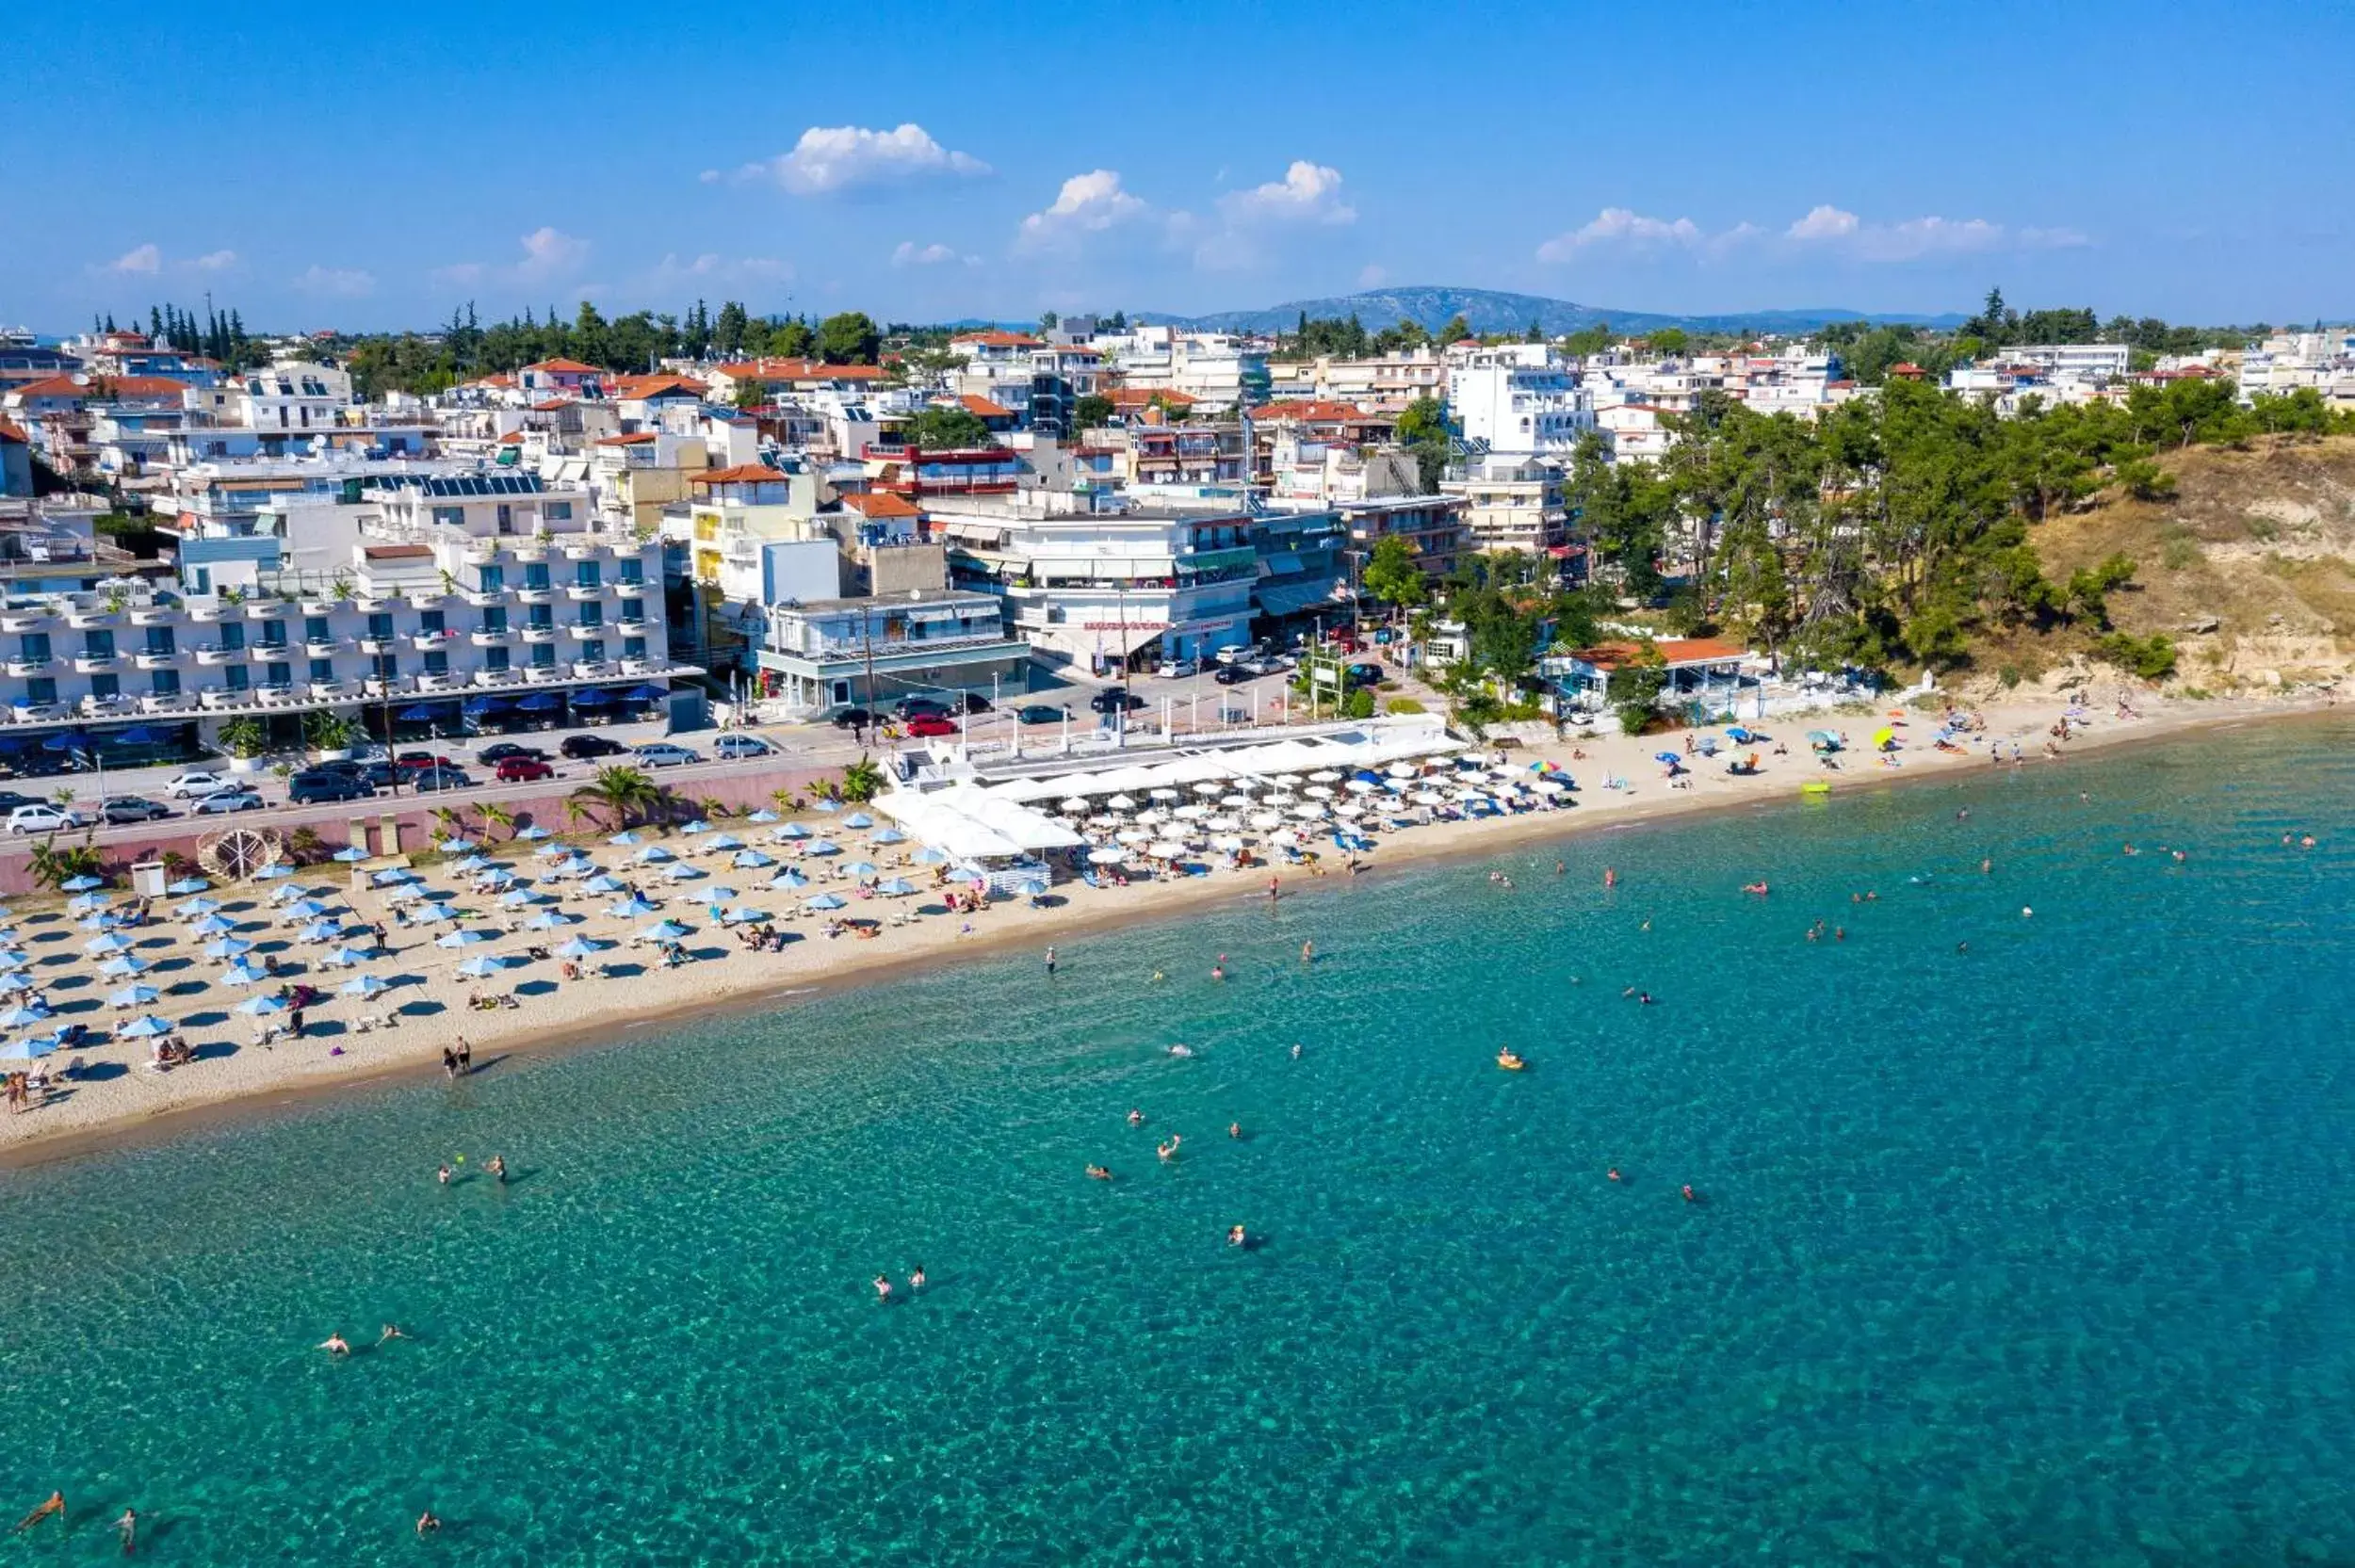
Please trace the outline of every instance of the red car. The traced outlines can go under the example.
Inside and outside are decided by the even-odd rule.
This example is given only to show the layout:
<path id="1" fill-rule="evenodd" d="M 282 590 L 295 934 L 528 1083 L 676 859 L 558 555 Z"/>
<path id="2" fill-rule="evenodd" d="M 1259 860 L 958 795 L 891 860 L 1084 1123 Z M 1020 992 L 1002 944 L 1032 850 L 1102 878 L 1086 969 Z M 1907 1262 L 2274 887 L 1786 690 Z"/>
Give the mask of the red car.
<path id="1" fill-rule="evenodd" d="M 460 765 L 448 757 L 422 751 L 412 751 L 399 753 L 395 759 L 394 767 L 403 770 L 436 768 L 458 771 Z"/>
<path id="2" fill-rule="evenodd" d="M 959 725 L 943 715 L 920 713 L 908 719 L 905 725 L 906 734 L 916 737 L 933 737 L 951 736 L 959 733 Z"/>
<path id="3" fill-rule="evenodd" d="M 543 760 L 517 756 L 509 756 L 498 761 L 495 768 L 495 777 L 501 782 L 528 782 L 553 778 L 554 770 L 550 764 Z"/>

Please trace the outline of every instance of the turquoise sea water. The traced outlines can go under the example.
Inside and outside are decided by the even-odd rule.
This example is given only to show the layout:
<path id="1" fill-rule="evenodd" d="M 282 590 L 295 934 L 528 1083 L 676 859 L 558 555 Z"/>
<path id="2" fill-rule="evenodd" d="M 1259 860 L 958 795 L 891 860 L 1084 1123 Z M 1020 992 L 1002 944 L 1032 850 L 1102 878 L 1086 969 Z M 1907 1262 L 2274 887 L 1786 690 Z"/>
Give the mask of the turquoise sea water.
<path id="1" fill-rule="evenodd" d="M 80 1520 L 7 1549 L 25 1562 L 110 1560 L 110 1516 L 137 1505 L 154 1560 L 187 1563 L 983 1562 L 2265 1563 L 2355 1558 L 2355 1299 L 2347 1284 L 2355 976 L 2355 724 L 2319 722 L 2227 733 L 2104 759 L 1565 841 L 1067 944 L 1051 983 L 1030 954 L 440 1082 L 438 1077 L 118 1155 L 0 1174 L 0 1510 L 66 1489 Z M 438 1160 L 497 1151 L 517 1179 L 435 1186 Z M 922 1298 L 879 1308 L 867 1281 L 924 1264 Z M 362 1348 L 340 1363 L 310 1348 L 337 1328 Z M 448 1523 L 422 1546 L 409 1522 L 428 1505 Z M 1491 1065 L 1503 1042 L 1532 1061 L 1518 1076 Z M 1819 915 L 1847 939 L 1802 940 Z M 414 1337 L 368 1349 L 387 1320 Z"/>

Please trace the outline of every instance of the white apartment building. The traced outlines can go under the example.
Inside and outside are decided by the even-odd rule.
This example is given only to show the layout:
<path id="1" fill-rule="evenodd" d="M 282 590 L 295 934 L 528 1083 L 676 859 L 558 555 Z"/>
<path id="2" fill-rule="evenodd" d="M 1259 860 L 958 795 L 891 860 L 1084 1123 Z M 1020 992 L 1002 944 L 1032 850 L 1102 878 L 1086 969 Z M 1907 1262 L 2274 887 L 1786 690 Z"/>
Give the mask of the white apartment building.
<path id="1" fill-rule="evenodd" d="M 940 589 L 859 598 L 814 599 L 769 606 L 756 653 L 761 696 L 781 701 L 793 709 L 813 712 L 856 705 L 882 712 L 909 696 L 943 697 L 968 691 L 1001 695 L 1025 690 L 1031 646 L 1005 629 L 1003 602 L 995 594 L 966 590 Z"/>
<path id="2" fill-rule="evenodd" d="M 1139 325 L 1123 334 L 1098 336 L 1094 342 L 1109 371 L 1116 371 L 1120 385 L 1136 390 L 1179 392 L 1194 399 L 1195 413 L 1209 415 L 1227 414 L 1269 400 L 1270 371 L 1265 353 L 1242 336 L 1226 333 L 1200 333 L 1161 326 Z"/>
<path id="3" fill-rule="evenodd" d="M 1492 455 L 1476 458 L 1442 477 L 1439 493 L 1464 501 L 1463 518 L 1472 547 L 1485 552 L 1536 552 L 1553 549 L 1567 543 L 1568 517 L 1564 495 L 1564 473 L 1558 464 L 1535 459 Z"/>
<path id="4" fill-rule="evenodd" d="M 1268 366 L 1271 399 L 1275 400 L 1344 401 L 1372 412 L 1397 414 L 1421 398 L 1446 399 L 1449 366 L 1437 350 L 1427 347 L 1398 354 L 1352 359 L 1323 356 L 1311 360 L 1271 362 Z"/>
<path id="5" fill-rule="evenodd" d="M 1033 490 L 1013 496 L 935 501 L 930 505 L 933 535 L 946 543 L 954 586 L 993 594 L 1003 602 L 1011 628 L 1045 658 L 1096 671 L 1129 669 L 1156 657 L 1203 657 L 1227 643 L 1247 640 L 1258 565 L 1249 511 L 1229 508 L 1126 505 L 1117 509 L 1092 504 L 1094 497 Z"/>
<path id="6" fill-rule="evenodd" d="M 1580 436 L 1597 427 L 1594 405 L 1576 372 L 1551 355 L 1538 363 L 1473 364 L 1451 371 L 1449 402 L 1467 442 L 1475 451 L 1513 456 L 1568 456 Z"/>
<path id="7" fill-rule="evenodd" d="M 2057 380 L 2071 379 L 2101 384 L 2122 381 L 2130 369 L 2132 348 L 2128 344 L 2009 345 L 1990 356 L 2008 364 L 2037 366 Z"/>

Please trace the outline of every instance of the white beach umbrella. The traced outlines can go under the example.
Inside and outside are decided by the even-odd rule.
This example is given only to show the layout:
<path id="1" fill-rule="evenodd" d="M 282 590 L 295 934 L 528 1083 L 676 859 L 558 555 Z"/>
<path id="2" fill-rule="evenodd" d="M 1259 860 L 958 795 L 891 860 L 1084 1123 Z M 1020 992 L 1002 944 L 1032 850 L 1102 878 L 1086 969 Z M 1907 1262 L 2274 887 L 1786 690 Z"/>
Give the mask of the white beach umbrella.
<path id="1" fill-rule="evenodd" d="M 1152 857 L 1164 860 L 1175 860 L 1187 852 L 1186 845 L 1169 840 L 1161 840 L 1150 845 L 1147 851 Z"/>
<path id="2" fill-rule="evenodd" d="M 1323 804 L 1314 802 L 1306 802 L 1291 808 L 1291 815 L 1302 819 L 1316 819 L 1324 817 L 1326 814 L 1326 809 Z"/>
<path id="3" fill-rule="evenodd" d="M 1176 789 L 1165 787 L 1157 787 L 1149 791 L 1149 798 L 1154 800 L 1163 802 L 1174 802 L 1181 799 L 1180 793 Z"/>
<path id="4" fill-rule="evenodd" d="M 1129 852 L 1125 849 L 1108 847 L 1100 847 L 1090 850 L 1087 857 L 1091 863 L 1098 865 L 1117 865 L 1125 863 L 1129 858 Z"/>
<path id="5" fill-rule="evenodd" d="M 1064 799 L 1060 805 L 1060 809 L 1066 814 L 1077 816 L 1083 816 L 1089 811 L 1089 801 L 1084 798 L 1074 796 Z"/>
<path id="6" fill-rule="evenodd" d="M 1335 791 L 1325 784 L 1311 784 L 1303 793 L 1311 800 L 1320 801 L 1333 800 Z"/>
<path id="7" fill-rule="evenodd" d="M 1126 794 L 1114 794 L 1106 803 L 1113 812 L 1130 812 L 1137 808 L 1137 800 Z"/>
<path id="8" fill-rule="evenodd" d="M 1341 776 L 1339 772 L 1328 768 L 1316 770 L 1308 775 L 1309 781 L 1314 784 L 1326 784 L 1340 783 Z"/>
<path id="9" fill-rule="evenodd" d="M 1284 821 L 1283 814 L 1274 811 L 1255 812 L 1248 819 L 1252 827 L 1263 831 L 1280 828 Z"/>

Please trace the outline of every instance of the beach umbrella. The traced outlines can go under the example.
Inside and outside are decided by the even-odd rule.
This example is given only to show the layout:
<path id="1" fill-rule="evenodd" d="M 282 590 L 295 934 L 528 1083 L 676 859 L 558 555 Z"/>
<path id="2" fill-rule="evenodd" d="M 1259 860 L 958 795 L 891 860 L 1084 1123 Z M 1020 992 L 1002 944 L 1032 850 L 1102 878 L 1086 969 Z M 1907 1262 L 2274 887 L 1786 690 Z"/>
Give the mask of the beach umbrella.
<path id="1" fill-rule="evenodd" d="M 1129 859 L 1129 852 L 1125 849 L 1113 847 L 1099 847 L 1089 850 L 1087 858 L 1094 865 L 1121 865 Z"/>
<path id="2" fill-rule="evenodd" d="M 1409 798 L 1416 803 L 1432 807 L 1439 806 L 1446 802 L 1446 797 L 1436 789 L 1425 788 L 1415 791 Z"/>
<path id="3" fill-rule="evenodd" d="M 150 1013 L 128 1023 L 113 1031 L 118 1038 L 149 1038 L 170 1034 L 172 1026 L 169 1022 Z"/>
<path id="4" fill-rule="evenodd" d="M 623 881 L 609 874 L 600 874 L 583 883 L 583 890 L 591 894 L 605 895 L 624 892 L 627 886 Z"/>
<path id="5" fill-rule="evenodd" d="M 821 892 L 805 901 L 804 909 L 821 912 L 838 910 L 846 907 L 845 900 L 835 895 Z"/>
<path id="6" fill-rule="evenodd" d="M 1197 803 L 1190 803 L 1176 809 L 1171 815 L 1178 819 L 1184 821 L 1198 821 L 1210 816 L 1212 808 L 1207 804 Z"/>
<path id="7" fill-rule="evenodd" d="M 104 880 L 95 876 L 85 874 L 71 878 L 58 884 L 61 891 L 72 893 L 81 893 L 100 888 L 105 885 Z"/>
<path id="8" fill-rule="evenodd" d="M 285 1010 L 286 1005 L 274 994 L 266 993 L 254 995 L 238 1004 L 236 1010 L 250 1015 L 265 1015 Z"/>
<path id="9" fill-rule="evenodd" d="M 764 913 L 740 904 L 730 908 L 723 913 L 713 912 L 723 925 L 734 925 L 761 922 L 770 917 Z"/>
<path id="10" fill-rule="evenodd" d="M 1885 750 L 1891 748 L 1895 738 L 1893 728 L 1884 727 L 1875 730 L 1872 742 L 1876 748 Z"/>
<path id="11" fill-rule="evenodd" d="M 330 942 L 337 940 L 342 936 L 342 928 L 339 922 L 330 919 L 321 919 L 305 926 L 299 934 L 299 940 L 308 944 Z"/>
<path id="12" fill-rule="evenodd" d="M 620 918 L 631 918 L 657 913 L 658 906 L 642 898 L 632 897 L 608 907 L 606 913 Z"/>
<path id="13" fill-rule="evenodd" d="M 21 968 L 31 962 L 28 954 L 20 949 L 10 949 L 0 953 L 0 963 L 12 969 Z"/>
<path id="14" fill-rule="evenodd" d="M 223 984 L 241 985 L 258 983 L 269 978 L 262 971 L 253 968 L 241 957 L 222 974 L 221 980 Z"/>
<path id="15" fill-rule="evenodd" d="M 1048 884 L 1045 880 L 1031 879 L 1018 883 L 1015 890 L 1020 896 L 1031 898 L 1043 897 L 1048 891 Z"/>
<path id="16" fill-rule="evenodd" d="M 105 910 L 112 902 L 108 897 L 101 894 L 85 894 L 68 901 L 67 910 L 71 915 L 82 915 Z"/>
<path id="17" fill-rule="evenodd" d="M 1154 858 L 1165 860 L 1175 860 L 1187 852 L 1186 846 L 1176 841 L 1162 840 L 1152 843 L 1146 852 Z"/>
<path id="18" fill-rule="evenodd" d="M 121 917 L 111 913 L 103 912 L 93 914 L 78 922 L 78 929 L 94 932 L 114 930 L 125 924 Z"/>
<path id="19" fill-rule="evenodd" d="M 438 846 L 444 853 L 465 853 L 477 850 L 479 847 L 479 842 L 461 836 L 438 840 Z"/>
<path id="20" fill-rule="evenodd" d="M 276 864 L 263 868 L 253 874 L 254 880 L 273 881 L 290 878 L 296 875 L 296 869 L 291 865 Z"/>
<path id="21" fill-rule="evenodd" d="M 428 897 L 427 888 L 420 882 L 412 881 L 397 884 L 385 894 L 386 901 L 397 904 L 424 899 Z"/>
<path id="22" fill-rule="evenodd" d="M 382 869 L 372 873 L 370 879 L 371 885 L 381 887 L 401 884 L 413 884 L 422 880 L 417 873 L 405 865 Z"/>
<path id="23" fill-rule="evenodd" d="M 1251 803 L 1250 797 L 1244 793 L 1237 792 L 1226 794 L 1221 798 L 1219 804 L 1227 808 L 1238 809 L 1248 807 Z"/>
<path id="24" fill-rule="evenodd" d="M 547 910 L 540 913 L 525 923 L 528 929 L 536 930 L 554 930 L 574 923 L 579 918 L 557 910 Z"/>
<path id="25" fill-rule="evenodd" d="M 543 860 L 560 861 L 578 855 L 578 851 L 570 846 L 552 842 L 544 845 L 535 851 L 535 858 Z"/>
<path id="26" fill-rule="evenodd" d="M 675 858 L 671 851 L 659 846 L 648 845 L 630 857 L 632 864 L 650 865 L 671 861 Z"/>
<path id="27" fill-rule="evenodd" d="M 55 1039 L 27 1037 L 0 1046 L 0 1059 L 12 1060 L 36 1059 L 51 1055 L 60 1048 Z"/>
<path id="28" fill-rule="evenodd" d="M 1211 840 L 1214 848 L 1229 853 L 1239 851 L 1244 848 L 1244 840 L 1238 834 L 1225 834 Z"/>
<path id="29" fill-rule="evenodd" d="M 452 922 L 460 918 L 456 911 L 448 905 L 433 902 L 425 902 L 411 917 L 414 922 L 430 924 Z"/>
<path id="30" fill-rule="evenodd" d="M 916 864 L 935 865 L 947 864 L 950 857 L 946 852 L 928 846 L 918 850 L 912 858 Z"/>
<path id="31" fill-rule="evenodd" d="M 788 822 L 772 831 L 771 837 L 777 842 L 805 840 L 811 836 L 811 832 L 805 825 L 796 822 Z"/>
<path id="32" fill-rule="evenodd" d="M 331 858 L 337 863 L 351 864 L 370 858 L 367 851 L 355 846 L 349 845 L 334 852 Z"/>
<path id="33" fill-rule="evenodd" d="M 774 823 L 780 820 L 779 814 L 767 808 L 762 808 L 750 814 L 746 819 L 749 823 L 765 825 Z"/>
<path id="34" fill-rule="evenodd" d="M 116 932 L 107 932 L 92 939 L 84 945 L 84 951 L 91 956 L 106 957 L 130 950 L 134 945 L 130 940 Z"/>
<path id="35" fill-rule="evenodd" d="M 1284 818 L 1281 813 L 1274 811 L 1259 811 L 1253 814 L 1249 819 L 1251 826 L 1261 831 L 1267 831 L 1282 826 Z"/>
<path id="36" fill-rule="evenodd" d="M 869 842 L 874 845 L 895 845 L 906 841 L 907 835 L 896 828 L 886 827 L 871 835 Z"/>
<path id="37" fill-rule="evenodd" d="M 1409 779 L 1393 777 L 1385 780 L 1382 786 L 1385 790 L 1402 795 L 1405 794 L 1412 786 Z"/>
<path id="38" fill-rule="evenodd" d="M 479 929 L 462 928 L 437 938 L 435 943 L 437 946 L 455 949 L 489 942 L 494 939 L 491 934 Z"/>
<path id="39" fill-rule="evenodd" d="M 514 834 L 514 838 L 519 841 L 538 843 L 551 839 L 554 835 L 552 831 L 540 826 L 535 825 L 523 829 Z"/>
<path id="40" fill-rule="evenodd" d="M 110 978 L 131 978 L 146 972 L 151 967 L 146 962 L 126 954 L 114 959 L 100 967 L 100 976 Z"/>
<path id="41" fill-rule="evenodd" d="M 206 945 L 203 950 L 205 956 L 219 959 L 235 959 L 252 950 L 253 946 L 252 942 L 232 936 L 223 936 Z"/>
<path id="42" fill-rule="evenodd" d="M 879 868 L 871 863 L 862 860 L 849 863 L 841 868 L 845 874 L 855 879 L 863 879 L 878 875 Z"/>
<path id="43" fill-rule="evenodd" d="M 816 809 L 820 812 L 830 814 L 836 812 L 840 809 L 840 802 L 826 799 L 820 799 L 814 802 Z"/>
<path id="44" fill-rule="evenodd" d="M 736 853 L 729 862 L 734 868 L 752 869 L 762 868 L 776 864 L 774 858 L 755 849 L 746 849 Z"/>
<path id="45" fill-rule="evenodd" d="M 1089 801 L 1081 797 L 1074 796 L 1064 799 L 1061 803 L 1061 810 L 1066 814 L 1077 816 L 1085 814 L 1089 808 Z"/>
<path id="46" fill-rule="evenodd" d="M 664 877 L 667 881 L 679 882 L 702 880 L 706 874 L 703 870 L 688 863 L 682 862 L 672 865 Z"/>
<path id="47" fill-rule="evenodd" d="M 625 830 L 611 836 L 607 842 L 614 847 L 626 847 L 636 845 L 642 841 L 634 832 Z"/>
<path id="48" fill-rule="evenodd" d="M 577 960 L 592 956 L 603 949 L 605 945 L 584 936 L 575 936 L 554 949 L 556 955 L 560 958 Z"/>
<path id="49" fill-rule="evenodd" d="M 288 884 L 275 890 L 266 901 L 272 906 L 282 906 L 308 897 L 307 891 L 289 882 Z"/>
<path id="50" fill-rule="evenodd" d="M 110 1006 L 120 1009 L 147 1006 L 156 1000 L 160 994 L 154 987 L 144 985 L 133 985 L 111 994 L 107 999 Z"/>
<path id="51" fill-rule="evenodd" d="M 722 833 L 709 840 L 699 848 L 711 852 L 729 852 L 744 849 L 743 842 L 731 834 Z"/>
<path id="52" fill-rule="evenodd" d="M 635 940 L 657 943 L 670 943 L 681 940 L 690 934 L 687 929 L 674 921 L 663 920 L 640 931 Z"/>
<path id="53" fill-rule="evenodd" d="M 1179 792 L 1175 789 L 1166 787 L 1156 787 L 1148 792 L 1148 798 L 1158 801 L 1174 802 L 1181 799 Z"/>
<path id="54" fill-rule="evenodd" d="M 372 961 L 377 955 L 373 949 L 365 949 L 347 945 L 328 956 L 327 962 L 342 966 L 349 966 Z"/>
<path id="55" fill-rule="evenodd" d="M 22 1004 L 0 1013 L 0 1027 L 12 1028 L 29 1027 L 48 1020 L 52 1015 L 46 1008 L 29 1004 Z"/>
<path id="56" fill-rule="evenodd" d="M 903 897 L 916 893 L 917 889 L 913 883 L 902 878 L 894 877 L 877 884 L 876 893 L 888 897 Z"/>
<path id="57" fill-rule="evenodd" d="M 452 864 L 451 869 L 457 873 L 470 875 L 489 868 L 492 864 L 488 859 L 479 855 L 468 855 Z"/>
<path id="58" fill-rule="evenodd" d="M 315 897 L 307 897 L 291 906 L 285 913 L 291 919 L 315 919 L 322 917 L 332 913 L 332 906 Z"/>
<path id="59" fill-rule="evenodd" d="M 166 891 L 170 896 L 181 896 L 204 893 L 210 889 L 212 884 L 203 879 L 196 878 L 183 878 L 168 884 Z"/>
<path id="60" fill-rule="evenodd" d="M 1330 800 L 1334 795 L 1333 789 L 1324 784 L 1314 784 L 1302 792 L 1312 800 Z"/>
<path id="61" fill-rule="evenodd" d="M 527 907 L 538 902 L 541 897 L 526 889 L 516 888 L 502 894 L 497 900 L 499 906 L 512 909 Z"/>
<path id="62" fill-rule="evenodd" d="M 503 867 L 495 867 L 484 872 L 475 880 L 475 888 L 495 890 L 508 887 L 516 881 L 513 872 Z"/>
<path id="63" fill-rule="evenodd" d="M 797 870 L 788 867 L 770 880 L 768 886 L 773 890 L 794 890 L 808 886 L 808 879 Z"/>
<path id="64" fill-rule="evenodd" d="M 828 840 L 819 839 L 811 842 L 804 847 L 804 852 L 811 855 L 823 856 L 830 856 L 840 852 L 839 847 Z"/>
<path id="65" fill-rule="evenodd" d="M 1363 776 L 1351 778 L 1343 787 L 1354 794 L 1362 795 L 1373 793 L 1378 788 L 1378 781 L 1371 781 Z"/>
<path id="66" fill-rule="evenodd" d="M 712 824 L 700 817 L 688 822 L 681 831 L 690 835 L 699 834 L 710 831 Z"/>
<path id="67" fill-rule="evenodd" d="M 1141 828 L 1122 830 L 1114 835 L 1116 842 L 1127 845 L 1132 845 L 1149 842 L 1154 835 L 1150 832 Z"/>
<path id="68" fill-rule="evenodd" d="M 874 819 L 863 811 L 856 811 L 842 819 L 842 827 L 856 830 L 865 830 L 874 826 Z"/>
<path id="69" fill-rule="evenodd" d="M 1106 803 L 1109 808 L 1116 812 L 1127 812 L 1136 810 L 1137 803 L 1134 799 L 1124 793 L 1113 795 Z"/>
<path id="70" fill-rule="evenodd" d="M 464 961 L 457 968 L 457 973 L 469 978 L 481 978 L 499 972 L 507 967 L 507 960 L 495 955 L 480 955 Z"/>
<path id="71" fill-rule="evenodd" d="M 194 924 L 191 929 L 193 934 L 200 936 L 216 936 L 235 930 L 237 926 L 224 916 L 216 913 L 207 915 Z"/>
<path id="72" fill-rule="evenodd" d="M 1208 818 L 1203 825 L 1212 832 L 1227 834 L 1235 834 L 1241 832 L 1243 823 L 1238 818 L 1227 816 L 1219 816 Z"/>
<path id="73" fill-rule="evenodd" d="M 343 983 L 338 989 L 338 994 L 369 999 L 391 988 L 387 982 L 374 974 L 362 974 Z"/>
<path id="74" fill-rule="evenodd" d="M 1313 819 L 1320 818 L 1326 815 L 1326 808 L 1321 803 L 1310 801 L 1291 808 L 1292 816 L 1305 819 Z"/>

